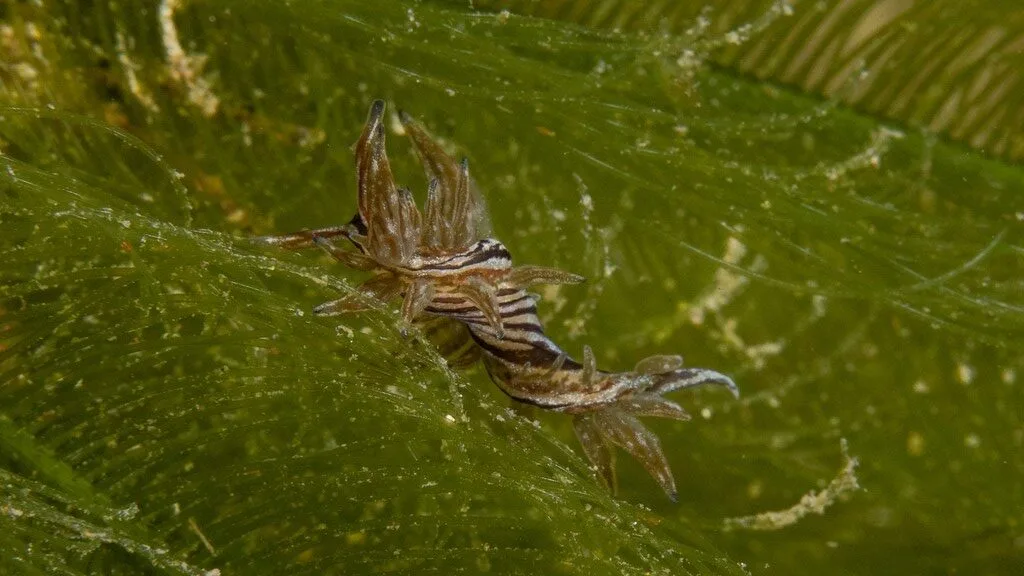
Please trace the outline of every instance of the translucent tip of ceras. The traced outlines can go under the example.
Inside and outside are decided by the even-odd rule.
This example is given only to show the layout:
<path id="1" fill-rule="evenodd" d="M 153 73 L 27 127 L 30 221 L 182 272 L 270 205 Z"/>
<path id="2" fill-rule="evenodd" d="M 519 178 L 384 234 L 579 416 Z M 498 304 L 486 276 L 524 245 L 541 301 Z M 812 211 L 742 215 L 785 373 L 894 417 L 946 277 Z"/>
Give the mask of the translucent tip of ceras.
<path id="1" fill-rule="evenodd" d="M 737 384 L 729 377 L 717 372 L 709 370 L 706 370 L 707 383 L 714 384 L 718 384 L 726 387 L 732 394 L 735 398 L 739 398 L 740 392 Z"/>
<path id="2" fill-rule="evenodd" d="M 705 382 L 711 384 L 718 384 L 726 387 L 732 394 L 735 398 L 739 398 L 740 392 L 737 384 L 729 377 L 717 372 L 709 370 L 704 370 Z"/>
<path id="3" fill-rule="evenodd" d="M 401 109 L 400 108 L 397 112 L 399 120 L 403 125 L 413 124 L 416 121 L 408 113 Z"/>
<path id="4" fill-rule="evenodd" d="M 372 102 L 368 117 L 368 123 L 381 121 L 380 120 L 386 108 L 385 100 L 377 99 Z"/>
<path id="5" fill-rule="evenodd" d="M 316 246 L 320 248 L 329 254 L 332 252 L 333 245 L 330 241 L 323 237 L 315 234 L 312 238 L 312 243 Z"/>
<path id="6" fill-rule="evenodd" d="M 286 240 L 279 236 L 266 235 L 268 236 L 259 236 L 247 238 L 247 241 L 251 244 L 263 246 L 278 246 L 286 243 Z"/>
<path id="7" fill-rule="evenodd" d="M 317 316 L 336 316 L 340 314 L 336 311 L 335 311 L 333 306 L 334 302 L 329 302 L 315 306 L 312 310 L 312 313 Z"/>

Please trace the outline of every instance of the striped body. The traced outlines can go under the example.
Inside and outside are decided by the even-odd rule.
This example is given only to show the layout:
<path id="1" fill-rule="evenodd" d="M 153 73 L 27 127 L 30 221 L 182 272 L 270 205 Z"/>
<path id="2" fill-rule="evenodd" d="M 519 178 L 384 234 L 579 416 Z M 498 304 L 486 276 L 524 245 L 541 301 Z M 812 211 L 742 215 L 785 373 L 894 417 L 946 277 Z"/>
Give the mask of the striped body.
<path id="1" fill-rule="evenodd" d="M 518 401 L 551 410 L 572 413 L 586 412 L 603 408 L 632 395 L 653 392 L 660 393 L 722 379 L 723 375 L 709 370 L 686 368 L 659 374 L 597 371 L 588 378 L 582 364 L 574 360 L 544 333 L 537 311 L 537 297 L 523 289 L 499 285 L 497 292 L 498 309 L 505 332 L 500 337 L 480 309 L 458 292 L 458 285 L 445 282 L 461 275 L 453 265 L 464 262 L 463 277 L 488 272 L 500 272 L 509 268 L 511 261 L 509 253 L 499 241 L 482 240 L 469 250 L 454 256 L 422 262 L 407 273 L 414 277 L 429 277 L 437 280 L 435 293 L 423 311 L 429 314 L 456 319 L 466 325 L 472 338 L 483 351 L 484 365 L 495 384 L 509 396 Z"/>
<path id="2" fill-rule="evenodd" d="M 613 446 L 621 448 L 638 459 L 673 501 L 677 495 L 670 469 L 656 436 L 639 421 L 642 416 L 687 420 L 690 415 L 662 394 L 705 384 L 719 384 L 738 394 L 737 386 L 726 375 L 700 368 L 683 368 L 681 356 L 651 356 L 640 361 L 632 371 L 614 373 L 597 370 L 592 350 L 584 345 L 582 361 L 573 360 L 544 333 L 536 308 L 538 298 L 525 290 L 530 285 L 580 282 L 582 277 L 559 270 L 537 266 L 513 266 L 509 251 L 497 240 L 485 238 L 486 210 L 469 177 L 467 161 L 457 163 L 417 124 L 404 114 L 398 114 L 430 180 L 424 213 L 420 212 L 408 189 L 396 188 L 384 150 L 383 102 L 375 100 L 355 150 L 358 191 L 358 212 L 347 225 L 256 239 L 259 243 L 293 249 L 319 246 L 348 267 L 373 273 L 358 291 L 385 301 L 401 298 L 403 326 L 415 321 L 453 366 L 466 366 L 481 357 L 490 377 L 501 390 L 515 400 L 550 410 L 573 414 L 573 425 L 586 455 L 608 486 L 615 490 Z M 366 309 L 365 299 L 351 293 L 313 308 L 316 315 L 331 315 Z M 355 251 L 341 249 L 330 242 L 340 236 L 355 245 Z"/>
<path id="3" fill-rule="evenodd" d="M 422 256 L 416 255 L 401 264 L 381 267 L 407 278 L 426 278 L 441 282 L 456 281 L 460 279 L 475 276 L 485 278 L 497 277 L 511 269 L 512 263 L 510 254 L 501 242 L 493 239 L 482 239 L 467 250 L 453 255 Z"/>
<path id="4" fill-rule="evenodd" d="M 484 363 L 492 379 L 501 390 L 517 401 L 556 411 L 578 412 L 599 407 L 620 397 L 624 390 L 636 385 L 629 379 L 602 372 L 596 381 L 584 382 L 583 367 L 545 335 L 537 312 L 536 297 L 521 288 L 502 286 L 500 282 L 502 274 L 511 268 L 511 255 L 502 243 L 492 239 L 482 239 L 467 250 L 455 254 L 428 257 L 414 256 L 402 265 L 383 266 L 389 271 L 410 280 L 429 277 L 434 283 L 435 292 L 425 309 L 426 313 L 455 319 L 465 324 L 472 338 L 484 353 Z M 499 313 L 505 333 L 499 336 L 479 307 L 459 292 L 459 286 L 473 276 L 498 282 L 497 298 Z M 367 250 L 360 238 L 366 227 L 357 214 L 351 221 L 352 226 L 362 234 L 346 236 L 356 248 L 365 254 Z"/>
<path id="5" fill-rule="evenodd" d="M 583 365 L 570 357 L 545 334 L 537 313 L 536 297 L 521 289 L 501 289 L 498 294 L 501 314 L 505 329 L 504 337 L 498 338 L 493 329 L 471 304 L 456 294 L 437 293 L 425 312 L 457 319 L 466 325 L 474 341 L 484 352 L 484 365 L 495 384 L 510 397 L 518 401 L 554 411 L 580 413 L 603 409 L 636 395 L 659 394 L 707 383 L 724 383 L 732 389 L 735 385 L 718 372 L 697 368 L 682 368 L 658 374 L 596 371 L 591 377 L 587 376 Z"/>

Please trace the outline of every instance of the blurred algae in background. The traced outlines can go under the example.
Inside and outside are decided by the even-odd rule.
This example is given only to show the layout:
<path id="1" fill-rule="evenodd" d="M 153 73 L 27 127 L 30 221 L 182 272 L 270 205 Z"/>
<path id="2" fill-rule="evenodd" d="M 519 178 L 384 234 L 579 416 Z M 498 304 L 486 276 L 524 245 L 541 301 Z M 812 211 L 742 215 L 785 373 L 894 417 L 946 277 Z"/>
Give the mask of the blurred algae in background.
<path id="1" fill-rule="evenodd" d="M 1024 422 L 1021 416 L 1024 337 L 1024 11 L 1017 3 L 887 0 L 836 2 L 426 2 L 168 0 L 144 3 L 6 2 L 0 11 L 0 574 L 354 574 L 388 572 L 602 574 L 1018 574 L 1024 563 Z M 469 162 L 491 211 L 492 228 L 520 263 L 556 266 L 588 276 L 587 284 L 543 291 L 541 310 L 548 334 L 577 356 L 588 343 L 608 369 L 626 370 L 645 355 L 674 353 L 734 377 L 743 393 L 739 401 L 708 391 L 672 396 L 696 416 L 688 423 L 652 422 L 676 475 L 681 502 L 672 505 L 638 464 L 620 457 L 620 496 L 607 495 L 579 452 L 567 417 L 514 409 L 480 369 L 454 373 L 433 347 L 403 336 L 394 306 L 342 318 L 315 318 L 310 308 L 351 289 L 363 279 L 317 254 L 276 253 L 251 246 L 246 237 L 345 222 L 356 206 L 351 150 L 371 99 L 408 110 Z M 390 138 L 394 174 L 422 200 L 427 185 L 403 138 Z"/>

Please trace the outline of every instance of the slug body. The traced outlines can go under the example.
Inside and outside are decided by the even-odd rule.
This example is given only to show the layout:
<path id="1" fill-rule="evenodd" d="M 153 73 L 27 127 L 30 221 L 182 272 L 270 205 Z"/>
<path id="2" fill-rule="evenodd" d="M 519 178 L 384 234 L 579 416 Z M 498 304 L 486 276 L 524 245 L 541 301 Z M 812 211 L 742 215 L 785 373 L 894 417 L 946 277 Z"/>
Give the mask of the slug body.
<path id="1" fill-rule="evenodd" d="M 455 321 L 464 326 L 492 380 L 504 393 L 519 402 L 572 415 L 574 426 L 586 454 L 611 490 L 616 488 L 613 446 L 619 446 L 638 459 L 674 501 L 677 495 L 672 475 L 657 438 L 639 422 L 639 415 L 687 420 L 690 416 L 677 404 L 662 397 L 666 392 L 718 383 L 738 395 L 737 387 L 730 378 L 712 370 L 683 367 L 680 356 L 653 356 L 642 360 L 631 372 L 598 371 L 592 350 L 585 345 L 581 361 L 576 361 L 546 336 L 537 313 L 537 297 L 525 290 L 533 284 L 581 282 L 583 277 L 553 268 L 513 265 L 510 253 L 501 242 L 485 236 L 486 210 L 469 176 L 467 161 L 456 162 L 423 128 L 402 112 L 399 116 L 424 167 L 430 182 L 424 214 L 419 211 L 409 191 L 395 186 L 385 150 L 382 100 L 374 102 L 355 150 L 358 192 L 358 212 L 346 225 L 285 235 L 256 238 L 259 243 L 294 249 L 319 246 L 348 267 L 371 272 L 373 276 L 360 286 L 360 292 L 386 301 L 401 298 L 403 321 L 416 321 L 433 330 Z M 351 296 L 316 306 L 313 312 L 327 316 L 365 309 L 365 299 Z M 356 250 L 343 250 L 331 241 L 339 237 L 351 243 Z M 461 350 L 459 365 L 471 361 L 476 355 Z"/>

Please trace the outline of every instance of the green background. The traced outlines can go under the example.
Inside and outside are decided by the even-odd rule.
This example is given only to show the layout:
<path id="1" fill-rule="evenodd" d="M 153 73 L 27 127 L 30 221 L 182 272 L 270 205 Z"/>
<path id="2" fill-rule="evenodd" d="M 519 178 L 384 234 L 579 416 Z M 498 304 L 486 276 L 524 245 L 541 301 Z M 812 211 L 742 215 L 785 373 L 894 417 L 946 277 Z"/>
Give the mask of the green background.
<path id="1" fill-rule="evenodd" d="M 1021 168 L 1024 20 L 1014 2 L 723 3 L 529 2 L 195 1 L 167 12 L 156 2 L 5 2 L 0 12 L 0 572 L 16 574 L 345 574 L 380 573 L 617 574 L 1020 574 L 1024 566 L 1024 353 L 1024 172 Z M 542 291 L 541 313 L 549 335 L 576 356 L 589 343 L 604 369 L 625 370 L 649 354 L 672 353 L 734 377 L 744 393 L 738 401 L 715 389 L 673 396 L 696 415 L 691 423 L 652 421 L 675 471 L 681 502 L 672 505 L 636 462 L 620 456 L 621 494 L 613 499 L 592 476 L 565 416 L 513 408 L 480 369 L 453 373 L 430 345 L 402 336 L 394 305 L 346 318 L 315 318 L 309 310 L 362 280 L 318 253 L 286 253 L 252 247 L 246 237 L 346 222 L 356 207 L 351 149 L 374 97 L 411 112 L 470 164 L 490 209 L 494 233 L 521 263 L 560 267 L 588 276 L 587 284 Z M 742 518 L 789 509 L 835 480 L 847 482 L 822 512 L 753 531 Z M 388 147 L 397 179 L 423 197 L 423 174 L 391 118 Z"/>

